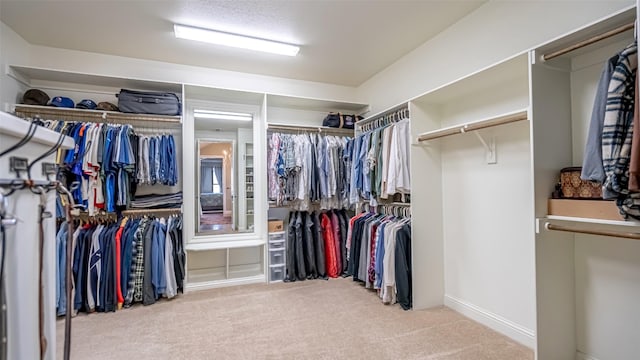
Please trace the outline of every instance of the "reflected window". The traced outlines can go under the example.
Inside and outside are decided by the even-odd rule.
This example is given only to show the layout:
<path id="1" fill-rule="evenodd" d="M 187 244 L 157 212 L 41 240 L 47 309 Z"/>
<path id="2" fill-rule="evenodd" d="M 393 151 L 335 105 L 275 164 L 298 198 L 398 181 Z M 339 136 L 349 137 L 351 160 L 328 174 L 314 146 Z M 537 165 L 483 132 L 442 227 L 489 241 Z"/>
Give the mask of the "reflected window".
<path id="1" fill-rule="evenodd" d="M 223 173 L 223 159 L 201 159 L 201 193 L 211 193 L 220 194 L 222 193 Z"/>

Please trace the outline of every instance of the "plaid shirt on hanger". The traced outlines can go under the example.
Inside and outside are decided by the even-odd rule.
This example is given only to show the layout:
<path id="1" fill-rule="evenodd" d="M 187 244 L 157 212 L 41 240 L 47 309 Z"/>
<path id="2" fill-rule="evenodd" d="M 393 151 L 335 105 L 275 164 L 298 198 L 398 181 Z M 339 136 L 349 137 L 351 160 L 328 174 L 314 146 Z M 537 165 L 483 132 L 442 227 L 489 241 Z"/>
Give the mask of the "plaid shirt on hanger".
<path id="1" fill-rule="evenodd" d="M 609 84 L 605 116 L 602 137 L 602 146 L 603 166 L 606 177 L 603 187 L 604 192 L 610 191 L 618 194 L 617 204 L 623 213 L 634 216 L 640 215 L 640 199 L 637 194 L 631 197 L 628 189 L 630 156 L 633 133 L 633 119 L 635 92 L 635 81 L 637 65 L 637 47 L 635 43 L 626 47 L 620 54 Z"/>
<path id="2" fill-rule="evenodd" d="M 141 222 L 134 236 L 135 246 L 135 261 L 132 266 L 130 274 L 135 275 L 129 277 L 129 285 L 126 299 L 125 300 L 125 304 L 130 304 L 133 302 L 141 302 L 143 297 L 144 266 L 144 234 L 150 221 L 149 219 L 145 218 Z"/>

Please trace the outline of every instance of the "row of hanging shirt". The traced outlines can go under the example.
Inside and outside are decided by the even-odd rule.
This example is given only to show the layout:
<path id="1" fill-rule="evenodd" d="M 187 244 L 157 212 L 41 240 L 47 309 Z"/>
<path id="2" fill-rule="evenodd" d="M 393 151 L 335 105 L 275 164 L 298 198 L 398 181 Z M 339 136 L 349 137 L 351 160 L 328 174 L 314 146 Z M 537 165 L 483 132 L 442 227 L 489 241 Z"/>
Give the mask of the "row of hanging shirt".
<path id="1" fill-rule="evenodd" d="M 131 125 L 118 125 L 83 122 L 69 122 L 53 120 L 43 121 L 44 126 L 73 138 L 76 145 L 74 149 L 59 153 L 57 161 L 65 170 L 61 179 L 67 186 L 76 181 L 82 185 L 72 191 L 76 203 L 84 206 L 92 217 L 100 210 L 110 212 L 129 208 L 137 190 L 138 184 L 175 186 L 178 181 L 177 152 L 175 140 L 172 134 L 149 136 L 136 134 Z M 59 204 L 59 209 L 64 204 Z"/>
<path id="2" fill-rule="evenodd" d="M 640 219 L 640 131 L 633 131 L 640 128 L 638 80 L 636 75 L 638 62 L 636 41 L 606 61 L 597 88 L 584 155 L 581 179 L 595 181 L 602 184 L 603 199 L 615 199 L 620 212 L 626 217 Z"/>
<path id="3" fill-rule="evenodd" d="M 348 266 L 346 248 L 348 217 L 345 210 L 334 210 L 323 212 L 291 212 L 287 232 L 286 259 L 287 276 L 284 281 L 291 281 L 321 278 L 335 278 L 342 275 L 346 275 Z"/>
<path id="4" fill-rule="evenodd" d="M 146 305 L 152 304 L 161 297 L 172 298 L 183 289 L 185 274 L 185 255 L 182 239 L 182 216 L 171 216 L 166 218 L 121 219 L 116 222 L 99 223 L 88 223 L 78 227 L 73 234 L 72 255 L 71 259 L 73 282 L 73 312 L 108 312 L 140 302 Z M 66 245 L 68 237 L 68 226 L 65 221 L 57 232 L 57 270 L 56 281 L 57 315 L 64 315 L 66 311 L 65 274 L 66 256 Z"/>
<path id="5" fill-rule="evenodd" d="M 285 204 L 294 209 L 307 212 L 313 204 L 318 204 L 320 209 L 339 209 L 348 206 L 348 195 L 350 186 L 351 146 L 353 141 L 351 138 L 311 133 L 305 134 L 289 134 L 273 132 L 268 137 L 268 195 L 270 200 L 275 201 L 277 205 Z"/>
<path id="6" fill-rule="evenodd" d="M 377 289 L 382 302 L 386 304 L 398 302 L 405 311 L 412 307 L 411 217 L 401 217 L 370 212 L 364 212 L 350 219 L 348 228 L 347 247 L 349 262 L 349 272 L 353 277 L 354 281 L 364 282 L 366 288 Z"/>
<path id="7" fill-rule="evenodd" d="M 352 166 L 351 166 L 349 199 L 351 204 L 356 204 L 360 199 L 371 200 L 373 205 L 377 205 L 377 200 L 393 198 L 396 193 L 405 195 L 410 194 L 411 189 L 410 170 L 410 146 L 411 142 L 410 121 L 405 111 L 399 111 L 399 115 L 402 119 L 371 130 L 366 131 L 358 135 L 355 140 L 352 152 Z"/>

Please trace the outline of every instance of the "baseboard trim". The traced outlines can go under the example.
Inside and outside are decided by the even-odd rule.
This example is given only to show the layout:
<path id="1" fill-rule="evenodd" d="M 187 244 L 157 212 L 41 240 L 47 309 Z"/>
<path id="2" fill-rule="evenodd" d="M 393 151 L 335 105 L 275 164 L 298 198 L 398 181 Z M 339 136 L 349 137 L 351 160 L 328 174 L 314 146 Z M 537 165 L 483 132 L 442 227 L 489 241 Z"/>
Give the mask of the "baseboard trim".
<path id="1" fill-rule="evenodd" d="M 204 290 L 208 289 L 224 287 L 242 285 L 252 284 L 257 283 L 266 283 L 266 276 L 263 274 L 255 276 L 233 279 L 229 279 L 212 281 L 200 282 L 188 283 L 185 287 L 185 292 Z"/>
<path id="2" fill-rule="evenodd" d="M 598 359 L 582 352 L 578 351 L 576 351 L 576 360 L 598 360 Z"/>
<path id="3" fill-rule="evenodd" d="M 444 303 L 448 307 L 486 326 L 509 337 L 510 338 L 532 349 L 536 348 L 535 332 L 500 316 L 474 305 L 449 295 L 445 295 Z"/>

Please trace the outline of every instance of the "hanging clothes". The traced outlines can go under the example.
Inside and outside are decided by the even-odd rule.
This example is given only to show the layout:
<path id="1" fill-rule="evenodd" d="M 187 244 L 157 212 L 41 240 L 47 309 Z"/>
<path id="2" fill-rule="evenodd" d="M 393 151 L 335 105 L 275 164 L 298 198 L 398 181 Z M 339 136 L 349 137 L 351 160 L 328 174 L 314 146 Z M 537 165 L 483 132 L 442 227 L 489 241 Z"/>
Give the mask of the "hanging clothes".
<path id="1" fill-rule="evenodd" d="M 408 195 L 411 191 L 410 166 L 410 148 L 411 138 L 409 118 L 404 117 L 400 120 L 359 134 L 347 150 L 352 153 L 350 166 L 347 170 L 350 174 L 348 197 L 350 204 L 355 204 L 361 200 L 372 200 L 375 205 L 379 199 L 387 199 L 397 194 Z"/>
<path id="2" fill-rule="evenodd" d="M 600 182 L 604 199 L 614 199 L 622 215 L 640 220 L 640 192 L 638 188 L 638 173 L 640 173 L 640 152 L 635 150 L 640 149 L 634 140 L 638 135 L 634 133 L 635 112 L 637 93 L 637 44 L 634 42 L 606 62 L 601 75 L 594 102 L 588 136 L 585 149 L 583 166 L 581 178 L 588 180 Z"/>
<path id="3" fill-rule="evenodd" d="M 72 149 L 58 152 L 57 161 L 61 169 L 58 180 L 69 187 L 74 181 L 81 185 L 72 191 L 75 203 L 83 206 L 92 217 L 101 210 L 112 212 L 130 208 L 136 193 L 138 185 L 159 185 L 174 186 L 178 184 L 177 150 L 174 136 L 165 134 L 149 136 L 137 134 L 132 125 L 116 125 L 85 122 L 69 122 L 54 120 L 45 120 L 43 126 L 71 137 L 74 139 L 76 146 Z M 57 199 L 57 215 L 62 218 L 62 199 Z"/>
<path id="4" fill-rule="evenodd" d="M 321 216 L 321 220 L 322 234 L 325 246 L 325 258 L 326 264 L 327 276 L 333 278 L 337 277 L 339 274 L 339 267 L 337 259 L 336 239 L 335 239 L 331 220 L 327 214 L 323 213 Z"/>
<path id="5" fill-rule="evenodd" d="M 348 146 L 352 139 L 347 137 L 313 134 L 293 134 L 271 133 L 268 138 L 268 195 L 270 200 L 275 201 L 277 205 L 286 205 L 296 210 L 307 211 L 311 209 L 311 205 L 315 204 L 325 210 L 344 207 L 348 205 L 348 195 L 350 184 L 350 178 L 348 174 L 350 167 L 350 156 L 348 152 Z"/>
<path id="6" fill-rule="evenodd" d="M 286 260 L 286 273 L 285 281 L 291 281 L 321 278 L 335 278 L 347 273 L 346 246 L 347 227 L 340 225 L 348 223 L 345 210 L 333 210 L 325 212 L 306 212 L 298 211 L 290 213 L 289 221 L 287 229 Z"/>
<path id="7" fill-rule="evenodd" d="M 111 223 L 85 224 L 77 228 L 73 235 L 72 270 L 73 299 L 66 299 L 63 290 L 65 278 L 63 272 L 66 262 L 64 247 L 67 228 L 63 223 L 57 234 L 58 251 L 57 294 L 57 315 L 64 315 L 66 301 L 74 301 L 73 311 L 94 312 L 111 312 L 131 305 L 136 302 L 151 304 L 162 297 L 171 298 L 182 292 L 185 273 L 184 264 L 185 255 L 182 243 L 182 216 L 171 216 L 167 218 L 122 219 Z M 144 255 L 148 248 L 149 256 Z M 147 283 L 151 289 L 144 288 Z"/>
<path id="8" fill-rule="evenodd" d="M 411 271 L 411 231 L 410 218 L 406 218 L 369 212 L 365 212 L 355 216 L 349 220 L 347 247 L 349 258 L 349 272 L 354 281 L 363 282 L 366 288 L 376 289 L 383 303 L 388 304 L 398 302 L 404 310 L 412 308 Z"/>

